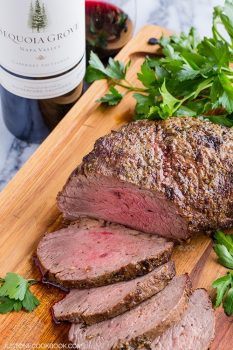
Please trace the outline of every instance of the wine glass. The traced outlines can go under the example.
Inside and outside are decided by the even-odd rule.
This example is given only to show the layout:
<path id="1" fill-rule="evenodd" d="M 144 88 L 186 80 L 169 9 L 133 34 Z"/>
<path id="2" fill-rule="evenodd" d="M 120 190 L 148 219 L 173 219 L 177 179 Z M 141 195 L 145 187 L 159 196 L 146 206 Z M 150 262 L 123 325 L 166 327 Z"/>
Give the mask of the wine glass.
<path id="1" fill-rule="evenodd" d="M 86 29 L 87 51 L 91 50 L 97 53 L 102 59 L 117 54 L 121 49 L 132 38 L 134 31 L 136 15 L 136 0 L 86 0 Z"/>

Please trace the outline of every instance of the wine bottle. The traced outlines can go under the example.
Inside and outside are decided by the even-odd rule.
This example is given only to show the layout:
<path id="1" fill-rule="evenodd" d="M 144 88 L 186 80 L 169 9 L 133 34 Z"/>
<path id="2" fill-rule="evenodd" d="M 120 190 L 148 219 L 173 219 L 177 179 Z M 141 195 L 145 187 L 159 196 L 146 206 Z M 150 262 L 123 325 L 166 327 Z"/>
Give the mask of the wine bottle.
<path id="1" fill-rule="evenodd" d="M 30 142 L 40 143 L 65 115 L 81 95 L 82 91 L 82 82 L 84 77 L 86 64 L 85 53 L 85 0 L 0 0 L 0 69 L 1 99 L 3 118 L 8 129 L 18 138 Z"/>

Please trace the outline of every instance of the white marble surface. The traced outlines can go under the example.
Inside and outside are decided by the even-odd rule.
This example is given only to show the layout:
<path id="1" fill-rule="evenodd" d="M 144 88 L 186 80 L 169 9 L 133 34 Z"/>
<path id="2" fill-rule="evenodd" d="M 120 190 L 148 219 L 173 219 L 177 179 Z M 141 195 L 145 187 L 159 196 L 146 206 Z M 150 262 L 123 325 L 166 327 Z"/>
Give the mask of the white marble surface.
<path id="1" fill-rule="evenodd" d="M 137 14 L 136 31 L 140 29 L 144 24 L 151 23 L 160 25 L 177 32 L 188 30 L 190 26 L 195 26 L 201 35 L 210 35 L 211 29 L 212 8 L 216 5 L 223 4 L 225 0 L 136 0 L 137 5 Z M 6 129 L 2 120 L 2 116 L 0 112 L 0 190 L 4 188 L 4 187 L 36 149 L 38 146 L 25 143 L 14 138 Z"/>

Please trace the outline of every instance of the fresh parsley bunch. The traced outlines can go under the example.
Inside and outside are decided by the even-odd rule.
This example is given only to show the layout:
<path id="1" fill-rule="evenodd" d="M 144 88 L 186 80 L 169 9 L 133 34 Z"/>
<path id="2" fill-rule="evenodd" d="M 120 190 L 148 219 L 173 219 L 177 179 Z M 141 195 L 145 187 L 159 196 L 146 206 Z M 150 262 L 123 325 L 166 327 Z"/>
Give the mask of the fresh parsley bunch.
<path id="1" fill-rule="evenodd" d="M 233 270 L 227 272 L 227 274 L 219 278 L 212 283 L 213 288 L 216 288 L 217 294 L 215 304 L 216 307 L 220 306 L 222 302 L 224 310 L 227 315 L 233 315 Z M 223 232 L 219 231 L 215 235 L 215 240 L 214 249 L 218 257 L 220 263 L 224 266 L 230 269 L 233 269 L 233 235 L 225 235 Z"/>
<path id="2" fill-rule="evenodd" d="M 39 304 L 39 300 L 33 295 L 29 288 L 34 284 L 38 282 L 34 280 L 27 280 L 15 273 L 9 272 L 4 279 L 0 279 L 0 314 L 5 314 L 12 311 L 19 311 L 23 309 L 29 312 L 33 311 Z"/>
<path id="3" fill-rule="evenodd" d="M 136 107 L 135 119 L 164 119 L 175 116 L 182 117 L 182 116 L 199 117 L 229 127 L 233 126 L 233 70 L 230 65 L 233 61 L 233 0 L 226 0 L 224 7 L 214 7 L 213 17 L 212 37 L 200 39 L 193 27 L 187 35 L 183 33 L 178 36 L 172 36 L 168 38 L 162 38 L 159 42 L 162 48 L 163 57 L 147 57 L 142 66 L 137 76 L 142 86 L 134 86 L 127 80 L 126 75 L 130 62 L 126 65 L 110 58 L 106 68 L 96 54 L 92 52 L 86 74 L 86 81 L 90 83 L 97 80 L 106 79 L 110 86 L 108 93 L 97 101 L 110 106 L 117 105 L 127 92 L 135 91 Z M 125 87 L 125 93 L 121 93 L 117 90 L 117 86 Z M 226 39 L 222 36 L 220 26 L 224 28 Z"/>

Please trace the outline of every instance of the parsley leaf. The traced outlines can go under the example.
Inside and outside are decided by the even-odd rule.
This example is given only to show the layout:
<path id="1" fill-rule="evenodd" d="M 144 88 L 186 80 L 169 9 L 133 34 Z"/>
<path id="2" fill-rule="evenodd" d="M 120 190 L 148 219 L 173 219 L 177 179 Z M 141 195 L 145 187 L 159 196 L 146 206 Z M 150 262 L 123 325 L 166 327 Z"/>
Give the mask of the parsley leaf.
<path id="1" fill-rule="evenodd" d="M 118 92 L 113 86 L 111 86 L 107 94 L 98 100 L 97 101 L 105 104 L 110 106 L 114 106 L 116 105 L 122 100 L 123 96 L 123 95 Z"/>
<path id="2" fill-rule="evenodd" d="M 95 70 L 100 72 L 106 76 L 107 76 L 106 71 L 106 70 L 103 64 L 99 58 L 98 55 L 97 55 L 92 51 L 91 50 L 89 63 L 93 70 L 94 68 Z"/>
<path id="3" fill-rule="evenodd" d="M 219 307 L 222 303 L 225 312 L 228 316 L 232 316 L 233 314 L 233 272 L 229 272 L 224 276 L 219 278 L 212 283 L 212 288 L 216 288 L 217 292 L 215 304 L 215 307 Z"/>
<path id="4" fill-rule="evenodd" d="M 233 276 L 232 272 L 228 272 L 225 276 L 219 278 L 212 283 L 212 288 L 216 288 L 217 292 L 215 304 L 215 308 L 221 305 L 222 303 L 225 313 L 229 316 L 233 315 Z"/>
<path id="5" fill-rule="evenodd" d="M 91 51 L 89 63 L 89 66 L 86 73 L 85 80 L 89 83 L 90 83 L 96 80 L 107 79 L 112 79 L 121 80 L 125 78 L 126 73 L 129 66 L 129 64 L 125 66 L 122 62 L 116 61 L 111 58 L 110 57 L 108 63 L 107 67 L 105 67 L 97 55 L 92 51 Z"/>
<path id="6" fill-rule="evenodd" d="M 107 75 L 101 71 L 99 71 L 99 70 L 92 67 L 93 66 L 88 66 L 86 72 L 85 79 L 87 83 L 91 83 L 98 80 L 106 79 L 107 77 Z"/>
<path id="7" fill-rule="evenodd" d="M 11 299 L 19 300 L 23 301 L 28 286 L 28 282 L 23 278 L 19 275 L 14 273 L 8 272 L 5 278 L 5 282 L 3 285 L 0 289 L 0 296 L 6 296 L 10 298 Z"/>
<path id="8" fill-rule="evenodd" d="M 228 127 L 233 127 L 233 120 L 232 116 L 221 115 L 217 116 L 219 115 L 214 116 L 214 115 L 212 116 L 208 116 L 208 120 L 209 120 L 214 123 L 217 124 L 222 125 Z"/>
<path id="9" fill-rule="evenodd" d="M 226 294 L 223 304 L 224 309 L 225 313 L 229 316 L 233 315 L 233 287 L 231 287 Z"/>
<path id="10" fill-rule="evenodd" d="M 233 269 L 233 240 L 231 236 L 232 235 L 227 235 L 220 231 L 217 231 L 214 237 L 215 240 L 214 249 L 218 257 L 220 263 L 224 266 L 228 268 Z"/>
<path id="11" fill-rule="evenodd" d="M 141 72 L 137 74 L 138 78 L 142 83 L 144 86 L 149 87 L 155 82 L 155 72 L 149 65 L 148 61 L 146 60 L 145 60 L 141 67 Z"/>
<path id="12" fill-rule="evenodd" d="M 202 42 L 198 45 L 198 51 L 204 58 L 212 64 L 217 66 L 216 67 L 215 69 L 223 67 L 228 67 L 230 62 L 230 52 L 226 43 L 221 41 L 217 41 L 212 38 L 204 38 Z"/>
<path id="13" fill-rule="evenodd" d="M 19 311 L 22 309 L 23 305 L 21 304 L 24 302 L 22 302 L 18 300 L 19 301 L 14 301 L 13 310 L 18 312 Z"/>
<path id="14" fill-rule="evenodd" d="M 219 244 L 215 244 L 214 247 L 214 249 L 218 257 L 219 262 L 224 266 L 228 268 L 233 269 L 233 257 L 229 252 L 225 245 Z"/>
<path id="15" fill-rule="evenodd" d="M 223 90 L 222 94 L 219 99 L 219 104 L 223 106 L 229 113 L 232 113 L 233 111 L 233 92 L 232 83 L 230 80 L 225 74 L 221 73 L 219 75 L 219 79 L 220 83 L 222 86 Z"/>
<path id="16" fill-rule="evenodd" d="M 160 91 L 163 101 L 160 106 L 162 111 L 161 117 L 163 115 L 165 118 L 173 115 L 173 113 L 176 108 L 180 102 L 180 101 L 173 96 L 171 94 L 166 88 L 165 79 L 164 82 L 160 90 Z"/>
<path id="17" fill-rule="evenodd" d="M 0 282 L 1 285 L 0 290 L 0 314 L 7 313 L 13 311 L 19 311 L 23 308 L 28 311 L 33 311 L 39 304 L 38 300 L 32 293 L 29 289 L 31 285 L 38 282 L 34 280 L 26 280 L 21 276 L 15 273 L 9 272 L 3 280 L 1 277 Z"/>
<path id="18" fill-rule="evenodd" d="M 233 39 L 233 10 L 232 1 L 226 0 L 224 6 L 225 7 L 218 6 L 214 8 L 213 19 L 213 30 L 214 38 L 225 40 L 218 30 L 218 25 L 221 23 L 223 25 L 231 40 L 232 43 Z"/>
<path id="19" fill-rule="evenodd" d="M 134 97 L 136 100 L 137 101 L 136 106 L 137 119 L 141 119 L 140 118 L 141 115 L 143 120 L 145 115 L 148 115 L 149 112 L 151 107 L 154 106 L 155 102 L 154 97 L 151 95 L 145 95 L 137 93 L 138 94 L 134 94 Z"/>
<path id="20" fill-rule="evenodd" d="M 183 116 L 187 116 L 192 117 L 196 116 L 196 111 L 195 111 L 190 108 L 186 106 L 181 106 L 176 112 L 176 116 L 182 117 Z"/>
<path id="21" fill-rule="evenodd" d="M 231 255 L 233 255 L 233 236 L 229 234 L 223 234 L 225 233 L 221 231 L 217 231 L 215 234 L 214 238 L 218 244 L 223 244 L 228 250 Z"/>
<path id="22" fill-rule="evenodd" d="M 182 33 L 179 35 L 173 35 L 168 38 L 162 38 L 161 42 L 162 46 L 166 46 L 169 42 L 172 44 L 176 51 L 180 52 L 186 49 L 191 52 L 196 52 L 196 49 L 200 41 L 200 38 L 195 28 L 193 27 L 192 26 L 188 34 Z"/>
<path id="23" fill-rule="evenodd" d="M 188 64 L 184 64 L 182 67 L 182 69 L 177 73 L 177 77 L 179 81 L 190 80 L 194 79 L 199 73 L 199 71 L 194 69 L 190 66 Z"/>
<path id="24" fill-rule="evenodd" d="M 0 314 L 5 314 L 14 310 L 14 306 L 16 305 L 16 309 L 17 311 L 21 309 L 21 307 L 20 302 L 13 300 L 8 297 L 0 297 Z"/>
<path id="25" fill-rule="evenodd" d="M 232 277 L 230 273 L 229 273 L 224 276 L 217 279 L 212 283 L 212 287 L 217 289 L 217 294 L 215 303 L 215 307 L 217 307 L 221 305 L 223 298 L 226 292 L 231 284 L 232 280 Z"/>
<path id="26" fill-rule="evenodd" d="M 39 301 L 32 293 L 28 288 L 25 294 L 25 295 L 25 296 L 22 302 L 22 307 L 23 305 L 24 309 L 30 312 L 34 310 L 40 303 Z"/>
<path id="27" fill-rule="evenodd" d="M 215 304 L 216 308 L 222 303 L 224 310 L 227 315 L 233 315 L 233 271 L 229 271 L 226 275 L 216 280 L 212 283 L 212 287 L 217 289 L 217 294 Z M 225 234 L 221 231 L 217 231 L 215 234 L 214 239 L 215 240 L 214 249 L 218 256 L 219 262 L 224 266 L 233 269 L 233 236 Z"/>
<path id="28" fill-rule="evenodd" d="M 123 63 L 119 61 L 113 60 L 110 56 L 108 63 L 108 65 L 105 70 L 108 77 L 114 79 L 121 80 L 125 78 L 126 70 L 126 69 Z"/>

